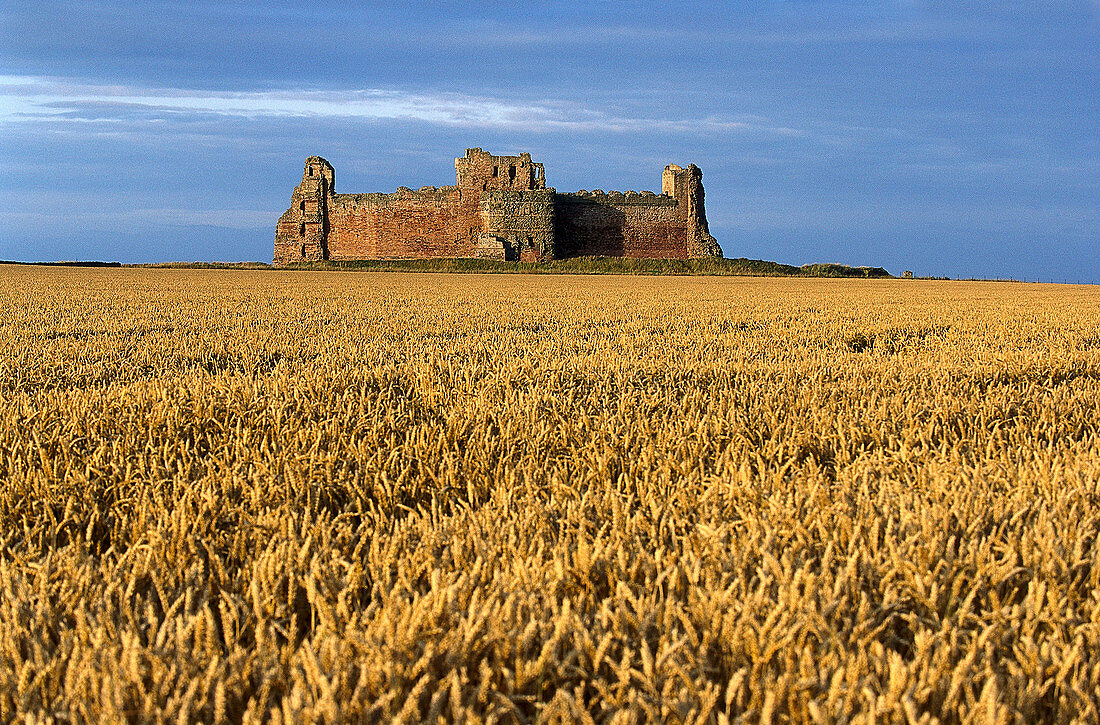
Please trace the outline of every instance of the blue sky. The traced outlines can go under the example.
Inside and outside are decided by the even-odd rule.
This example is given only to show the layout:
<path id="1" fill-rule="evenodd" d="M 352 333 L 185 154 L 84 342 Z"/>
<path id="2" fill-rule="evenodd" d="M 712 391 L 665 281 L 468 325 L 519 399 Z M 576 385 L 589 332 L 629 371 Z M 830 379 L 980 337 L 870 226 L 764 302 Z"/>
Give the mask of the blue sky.
<path id="1" fill-rule="evenodd" d="M 728 255 L 792 263 L 835 262 L 884 266 L 895 274 L 1100 281 L 1100 2 L 840 2 L 797 0 L 736 3 L 417 3 L 43 2 L 0 2 L 0 260 L 270 260 L 275 221 L 287 206 L 305 155 L 322 154 L 337 168 L 337 192 L 363 192 L 454 183 L 453 158 L 475 145 L 499 154 L 531 151 L 556 189 L 659 190 L 661 169 L 669 162 L 702 167 L 711 229 Z"/>

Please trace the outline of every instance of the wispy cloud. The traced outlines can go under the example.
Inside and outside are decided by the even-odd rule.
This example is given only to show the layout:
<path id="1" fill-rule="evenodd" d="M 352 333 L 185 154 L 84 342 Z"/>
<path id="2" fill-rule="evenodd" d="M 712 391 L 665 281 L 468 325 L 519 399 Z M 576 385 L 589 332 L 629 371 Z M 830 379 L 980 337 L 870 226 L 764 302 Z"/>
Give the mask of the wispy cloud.
<path id="1" fill-rule="evenodd" d="M 387 89 L 235 91 L 190 90 L 177 88 L 100 85 L 47 77 L 0 76 L 0 124 L 39 123 L 45 121 L 77 123 L 108 123 L 121 120 L 169 120 L 183 116 L 217 116 L 247 118 L 320 118 L 367 121 L 410 121 L 447 126 L 531 131 L 624 132 L 647 130 L 686 133 L 736 132 L 782 136 L 804 136 L 806 131 L 750 115 L 671 119 L 621 116 L 570 102 L 550 100 L 531 102 L 456 93 L 424 93 Z"/>

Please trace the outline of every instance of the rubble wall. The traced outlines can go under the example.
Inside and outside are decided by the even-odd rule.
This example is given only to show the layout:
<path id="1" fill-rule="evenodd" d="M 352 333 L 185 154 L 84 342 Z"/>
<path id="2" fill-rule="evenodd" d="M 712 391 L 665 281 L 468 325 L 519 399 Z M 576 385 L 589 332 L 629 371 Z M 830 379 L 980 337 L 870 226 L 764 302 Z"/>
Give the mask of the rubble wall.
<path id="1" fill-rule="evenodd" d="M 555 258 L 555 195 L 552 189 L 544 190 L 504 190 L 486 191 L 482 193 L 481 213 L 486 225 L 487 233 L 500 241 L 505 251 L 504 258 L 509 260 L 536 261 Z"/>

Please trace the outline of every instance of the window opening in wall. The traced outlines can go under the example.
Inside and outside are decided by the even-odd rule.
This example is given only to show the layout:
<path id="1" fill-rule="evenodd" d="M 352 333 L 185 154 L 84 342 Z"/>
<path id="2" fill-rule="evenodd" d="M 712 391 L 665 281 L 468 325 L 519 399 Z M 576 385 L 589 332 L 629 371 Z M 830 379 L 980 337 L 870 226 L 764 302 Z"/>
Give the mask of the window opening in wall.
<path id="1" fill-rule="evenodd" d="M 516 169 L 515 165 L 509 165 L 509 181 L 514 181 L 516 177 Z"/>
<path id="2" fill-rule="evenodd" d="M 300 227 L 299 232 L 300 236 L 304 236 L 305 234 L 305 224 L 303 221 L 301 224 L 300 222 Z"/>
<path id="3" fill-rule="evenodd" d="M 498 175 L 498 168 L 499 167 L 495 166 L 492 169 L 492 177 L 497 177 Z"/>
<path id="4" fill-rule="evenodd" d="M 305 206 L 305 202 L 303 201 L 301 201 L 299 207 L 301 209 L 299 210 L 304 212 Z"/>
<path id="5" fill-rule="evenodd" d="M 301 256 L 303 259 L 306 255 L 306 246 L 303 244 L 301 247 Z"/>
<path id="6" fill-rule="evenodd" d="M 313 176 L 314 175 L 314 171 L 312 166 L 309 166 L 308 169 L 308 174 L 309 176 Z"/>

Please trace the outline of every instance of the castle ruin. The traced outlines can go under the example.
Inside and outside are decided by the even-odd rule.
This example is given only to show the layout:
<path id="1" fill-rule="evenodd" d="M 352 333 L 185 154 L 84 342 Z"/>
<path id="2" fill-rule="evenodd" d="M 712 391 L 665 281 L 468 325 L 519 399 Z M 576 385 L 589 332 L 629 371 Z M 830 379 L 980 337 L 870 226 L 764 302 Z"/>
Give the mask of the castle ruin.
<path id="1" fill-rule="evenodd" d="M 463 258 L 534 261 L 582 256 L 604 256 L 646 258 L 687 258 L 723 255 L 715 239 L 710 235 L 705 214 L 702 173 L 696 165 L 664 167 L 661 193 L 604 191 L 561 193 L 546 185 L 543 164 L 533 163 L 529 153 L 496 157 L 475 147 L 456 160 L 457 186 L 423 187 L 416 191 L 401 186 L 395 193 L 336 194 L 334 168 L 320 156 L 307 157 L 302 180 L 293 193 L 291 207 L 278 219 L 273 260 L 278 266 L 302 261 L 388 259 Z"/>

